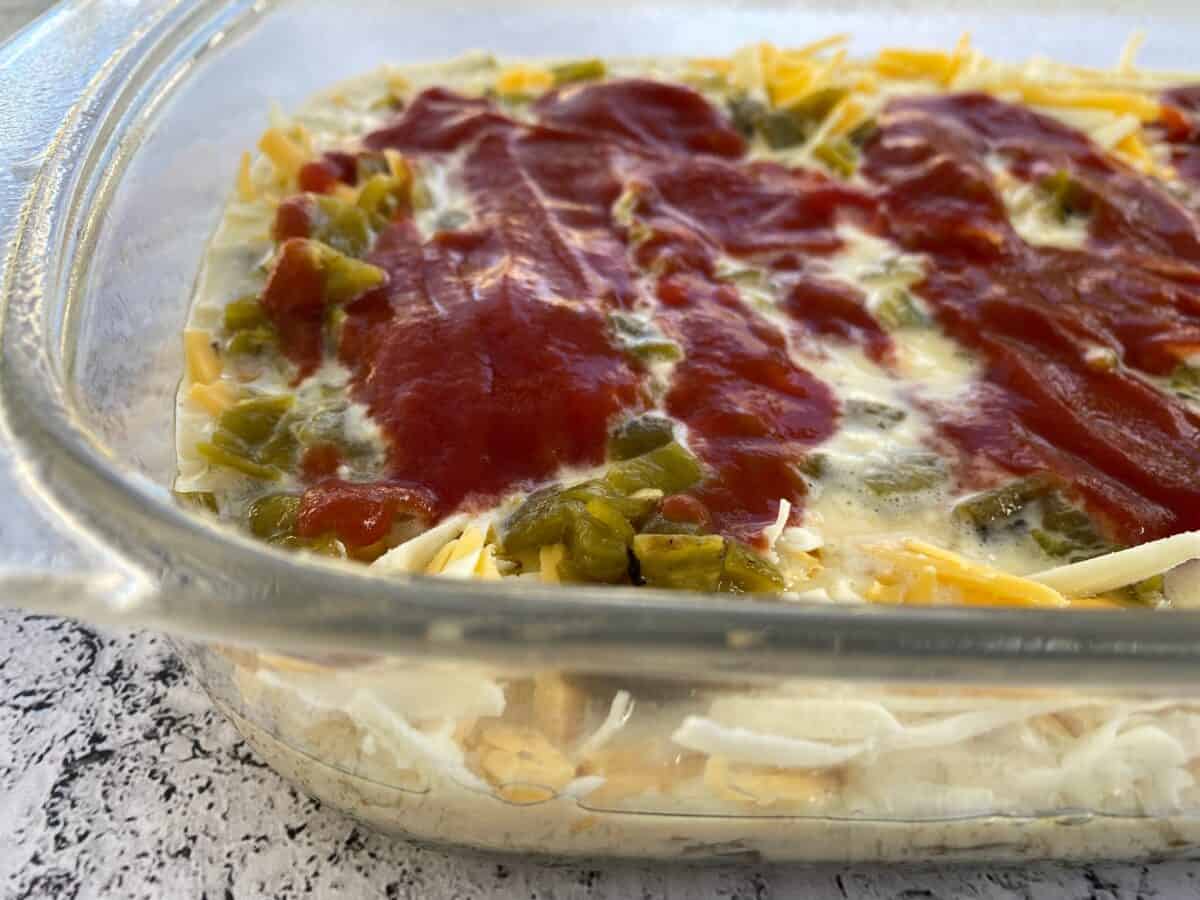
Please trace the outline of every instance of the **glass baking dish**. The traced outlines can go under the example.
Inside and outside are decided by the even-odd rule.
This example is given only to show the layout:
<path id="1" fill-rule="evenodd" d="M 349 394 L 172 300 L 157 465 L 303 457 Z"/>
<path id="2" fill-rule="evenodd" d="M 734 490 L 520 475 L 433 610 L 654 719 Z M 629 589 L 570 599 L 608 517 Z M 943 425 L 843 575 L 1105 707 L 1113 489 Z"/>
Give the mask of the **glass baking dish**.
<path id="1" fill-rule="evenodd" d="M 0 50 L 0 95 L 17 114 L 1 116 L 0 234 L 3 238 L 0 481 L 7 513 L 0 522 L 0 588 L 7 604 L 120 625 L 147 625 L 187 636 L 180 648 L 203 684 L 265 760 L 311 793 L 381 829 L 427 840 L 529 852 L 698 859 L 725 857 L 827 860 L 1030 857 L 1138 857 L 1193 853 L 1200 845 L 1200 612 L 1035 612 L 752 604 L 658 592 L 372 576 L 350 566 L 282 554 L 173 505 L 168 489 L 175 470 L 173 403 L 182 363 L 179 340 L 203 247 L 216 224 L 242 150 L 253 145 L 273 100 L 290 109 L 317 89 L 382 63 L 445 58 L 479 47 L 509 56 L 724 53 L 763 36 L 786 44 L 851 30 L 858 53 L 892 42 L 946 47 L 967 27 L 985 51 L 1003 58 L 1039 53 L 1080 64 L 1108 61 L 1136 26 L 1150 34 L 1145 64 L 1177 70 L 1192 65 L 1200 20 L 1186 5 L 1146 4 L 1135 17 L 1064 4 L 1008 4 L 973 13 L 878 2 L 836 12 L 769 4 L 592 5 L 83 0 L 62 4 Z"/>

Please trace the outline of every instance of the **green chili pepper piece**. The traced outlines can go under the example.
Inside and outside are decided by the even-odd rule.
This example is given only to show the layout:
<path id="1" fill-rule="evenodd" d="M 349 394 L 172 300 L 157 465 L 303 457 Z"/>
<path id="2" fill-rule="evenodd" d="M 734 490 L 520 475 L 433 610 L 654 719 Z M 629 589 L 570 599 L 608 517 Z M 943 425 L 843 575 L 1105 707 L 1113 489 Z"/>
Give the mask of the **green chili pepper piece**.
<path id="1" fill-rule="evenodd" d="M 1091 208 L 1091 198 L 1086 188 L 1068 171 L 1062 170 L 1041 180 L 1041 188 L 1049 195 L 1051 204 L 1056 216 L 1062 223 L 1074 217 L 1088 215 Z"/>
<path id="2" fill-rule="evenodd" d="M 726 543 L 725 539 L 717 535 L 699 536 L 651 534 L 640 534 L 633 538 L 633 551 L 639 565 L 640 575 L 648 586 L 710 592 L 716 591 L 722 577 Z"/>
<path id="3" fill-rule="evenodd" d="M 1053 479 L 1043 475 L 1036 475 L 1016 480 L 996 488 L 970 495 L 957 502 L 952 511 L 954 516 L 962 522 L 978 527 L 987 527 L 1007 520 L 1021 511 L 1031 502 L 1049 492 L 1053 487 Z"/>
<path id="4" fill-rule="evenodd" d="M 818 144 L 813 150 L 813 156 L 833 172 L 843 177 L 848 177 L 854 174 L 858 165 L 858 153 L 854 146 L 845 138 L 838 137 Z"/>
<path id="5" fill-rule="evenodd" d="M 271 494 L 259 498 L 250 505 L 247 512 L 247 520 L 251 533 L 265 541 L 294 533 L 301 501 L 299 496 L 286 494 Z"/>
<path id="6" fill-rule="evenodd" d="M 814 452 L 808 454 L 797 466 L 802 475 L 814 480 L 818 480 L 826 476 L 829 470 L 829 459 L 826 453 Z"/>
<path id="7" fill-rule="evenodd" d="M 767 113 L 766 107 L 760 102 L 745 95 L 740 95 L 729 99 L 728 108 L 733 125 L 745 138 L 749 139 L 753 137 Z"/>
<path id="8" fill-rule="evenodd" d="M 563 542 L 574 520 L 586 505 L 584 501 L 564 496 L 564 492 L 556 487 L 548 487 L 534 492 L 506 519 L 501 530 L 503 547 L 506 554 L 513 555 L 537 549 L 541 547 Z"/>
<path id="9" fill-rule="evenodd" d="M 1058 493 L 1052 493 L 1042 499 L 1042 527 L 1031 530 L 1031 535 L 1047 555 L 1073 562 L 1085 560 L 1118 549 L 1103 537 L 1088 514 L 1070 503 Z"/>
<path id="10" fill-rule="evenodd" d="M 352 257 L 358 257 L 365 253 L 371 244 L 373 236 L 369 214 L 359 206 L 334 196 L 322 195 L 315 199 L 323 215 L 323 220 L 315 230 L 313 237 L 321 241 L 339 252 Z"/>
<path id="11" fill-rule="evenodd" d="M 1200 368 L 1193 367 L 1182 363 L 1171 373 L 1170 384 L 1172 390 L 1179 395 L 1192 400 L 1200 400 Z"/>
<path id="12" fill-rule="evenodd" d="M 847 421 L 884 430 L 890 429 L 904 420 L 907 415 L 904 410 L 876 401 L 858 398 L 849 398 L 844 405 L 844 415 Z"/>
<path id="13" fill-rule="evenodd" d="M 377 174 L 370 177 L 360 190 L 358 201 L 358 207 L 368 215 L 390 222 L 409 202 L 409 183 L 408 179 L 388 174 Z"/>
<path id="14" fill-rule="evenodd" d="M 210 463 L 232 469 L 257 479 L 270 481 L 279 480 L 282 472 L 273 467 L 260 464 L 237 453 L 209 442 L 199 442 L 196 447 L 198 453 Z"/>
<path id="15" fill-rule="evenodd" d="M 674 436 L 674 423 L 669 419 L 652 414 L 648 414 L 629 419 L 619 425 L 610 436 L 608 443 L 608 455 L 615 460 L 626 460 L 643 454 L 670 443 Z"/>
<path id="16" fill-rule="evenodd" d="M 619 462 L 611 466 L 604 477 L 604 481 L 619 492 L 629 495 L 644 489 L 657 489 L 667 495 L 683 492 L 701 479 L 702 472 L 699 462 L 694 455 L 677 442 L 673 441 L 637 457 Z"/>
<path id="17" fill-rule="evenodd" d="M 356 159 L 356 183 L 362 184 L 375 175 L 384 174 L 390 174 L 390 166 L 386 157 L 382 152 L 365 152 L 359 154 Z"/>
<path id="18" fill-rule="evenodd" d="M 867 488 L 877 496 L 884 497 L 917 492 L 931 488 L 943 481 L 945 476 L 941 460 L 933 454 L 913 453 L 897 459 L 886 465 L 881 465 L 867 471 L 863 476 L 863 481 Z"/>
<path id="19" fill-rule="evenodd" d="M 922 311 L 907 289 L 897 287 L 890 290 L 880 298 L 873 311 L 875 317 L 887 330 L 899 330 L 907 328 L 921 328 L 930 326 L 929 317 Z"/>
<path id="20" fill-rule="evenodd" d="M 556 86 L 583 81 L 594 80 L 602 78 L 606 75 L 606 66 L 602 60 L 594 58 L 569 62 L 554 66 L 550 70 Z"/>
<path id="21" fill-rule="evenodd" d="M 274 329 L 267 326 L 263 326 L 237 332 L 228 341 L 226 348 L 231 354 L 246 356 L 257 355 L 275 347 L 277 343 L 278 337 Z"/>
<path id="22" fill-rule="evenodd" d="M 622 349 L 644 362 L 650 362 L 655 360 L 676 361 L 682 358 L 683 354 L 680 345 L 664 335 L 655 324 L 625 313 L 612 313 L 609 317 L 617 342 Z"/>
<path id="23" fill-rule="evenodd" d="M 862 148 L 878 131 L 878 126 L 874 119 L 868 119 L 858 125 L 851 131 L 847 137 L 851 144 L 857 148 Z"/>
<path id="24" fill-rule="evenodd" d="M 704 526 L 698 523 L 686 521 L 678 521 L 667 518 L 660 513 L 654 513 L 645 522 L 640 529 L 640 533 L 644 534 L 679 535 L 702 535 L 706 533 Z"/>
<path id="25" fill-rule="evenodd" d="M 218 428 L 232 434 L 247 445 L 254 447 L 260 446 L 273 436 L 281 420 L 291 410 L 295 399 L 289 395 L 273 395 L 253 397 L 240 401 L 220 415 L 217 421 Z"/>
<path id="26" fill-rule="evenodd" d="M 718 587 L 722 591 L 736 593 L 778 593 L 784 590 L 785 582 L 782 574 L 776 566 L 741 543 L 730 540 L 727 544 L 723 565 L 722 574 Z"/>
<path id="27" fill-rule="evenodd" d="M 324 245 L 317 245 L 321 247 L 320 258 L 320 266 L 324 276 L 324 297 L 327 303 L 341 304 L 346 303 L 383 284 L 387 277 L 383 270 L 371 264 L 355 259 Z"/>
<path id="28" fill-rule="evenodd" d="M 224 312 L 223 322 L 225 330 L 231 332 L 239 332 L 258 328 L 267 324 L 266 315 L 256 296 L 248 296 L 233 301 L 226 305 Z"/>
<path id="29" fill-rule="evenodd" d="M 627 579 L 629 566 L 628 547 L 634 536 L 633 527 L 614 507 L 597 498 L 585 503 L 583 511 L 574 518 L 566 543 L 566 559 L 569 563 L 572 574 L 585 580 L 607 583 L 616 583 Z"/>
<path id="30" fill-rule="evenodd" d="M 810 125 L 789 111 L 777 110 L 766 114 L 759 122 L 759 129 L 765 141 L 771 149 L 784 149 L 798 145 L 805 141 L 811 132 Z"/>
<path id="31" fill-rule="evenodd" d="M 846 95 L 848 90 L 838 87 L 829 87 L 812 92 L 797 102 L 787 107 L 787 111 L 797 118 L 810 124 L 814 127 L 820 124 Z"/>

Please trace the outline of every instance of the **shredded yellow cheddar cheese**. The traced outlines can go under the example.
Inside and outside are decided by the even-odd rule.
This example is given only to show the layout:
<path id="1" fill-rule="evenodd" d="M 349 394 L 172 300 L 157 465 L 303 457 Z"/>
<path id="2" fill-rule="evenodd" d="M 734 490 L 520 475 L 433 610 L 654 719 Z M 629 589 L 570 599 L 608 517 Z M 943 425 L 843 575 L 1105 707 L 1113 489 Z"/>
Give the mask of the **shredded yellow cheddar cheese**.
<path id="1" fill-rule="evenodd" d="M 880 544 L 869 547 L 868 551 L 892 567 L 879 575 L 867 591 L 867 598 L 875 603 L 898 605 L 925 605 L 942 602 L 957 602 L 968 605 L 1058 608 L 1069 606 L 1068 600 L 1055 590 L 1033 581 L 1010 574 L 916 539 L 906 539 L 899 544 Z"/>
<path id="2" fill-rule="evenodd" d="M 259 143 L 259 148 L 270 160 L 279 174 L 289 179 L 295 176 L 299 169 L 310 159 L 310 153 L 298 142 L 277 128 L 271 128 L 264 133 Z"/>
<path id="3" fill-rule="evenodd" d="M 222 370 L 221 362 L 212 346 L 210 334 L 206 331 L 188 330 L 184 332 L 184 346 L 188 377 L 195 384 L 208 384 L 220 377 Z"/>
<path id="4" fill-rule="evenodd" d="M 188 396 L 190 400 L 210 414 L 214 418 L 235 404 L 237 400 L 237 392 L 232 386 L 222 381 L 215 381 L 209 384 L 196 383 L 190 388 Z"/>
<path id="5" fill-rule="evenodd" d="M 251 154 L 247 151 L 241 155 L 236 184 L 239 199 L 245 202 L 252 202 L 257 198 L 258 192 L 251 175 Z"/>
<path id="6" fill-rule="evenodd" d="M 538 94 L 552 87 L 554 83 L 554 77 L 549 71 L 531 66 L 521 65 L 517 65 L 506 68 L 498 77 L 496 83 L 496 89 L 501 95 L 510 96 L 520 96 Z"/>

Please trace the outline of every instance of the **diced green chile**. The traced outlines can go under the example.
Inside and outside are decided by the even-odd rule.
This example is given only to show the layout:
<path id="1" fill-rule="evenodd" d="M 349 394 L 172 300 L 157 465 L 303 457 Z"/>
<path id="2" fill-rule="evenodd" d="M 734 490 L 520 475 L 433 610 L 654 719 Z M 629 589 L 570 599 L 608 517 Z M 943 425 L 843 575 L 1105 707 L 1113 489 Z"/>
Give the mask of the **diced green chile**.
<path id="1" fill-rule="evenodd" d="M 856 126 L 847 136 L 848 139 L 853 146 L 861 149 L 878 131 L 878 125 L 874 119 L 868 119 Z"/>
<path id="2" fill-rule="evenodd" d="M 847 95 L 847 89 L 838 87 L 828 87 L 813 92 L 795 103 L 788 106 L 787 110 L 797 117 L 810 123 L 814 127 L 820 124 L 840 101 Z"/>
<path id="3" fill-rule="evenodd" d="M 296 446 L 294 437 L 285 426 L 285 419 L 295 401 L 290 395 L 253 396 L 239 402 L 219 416 L 210 441 L 197 446 L 198 451 L 210 462 L 228 467 L 260 479 L 277 480 L 281 475 L 281 469 L 289 469 L 294 460 Z"/>
<path id="4" fill-rule="evenodd" d="M 267 317 L 257 297 L 252 295 L 236 299 L 225 306 L 223 317 L 223 324 L 226 331 L 237 332 L 258 328 L 267 324 Z"/>
<path id="5" fill-rule="evenodd" d="M 259 498 L 250 505 L 247 512 L 247 522 L 252 534 L 261 539 L 271 540 L 294 534 L 301 501 L 300 496 L 285 494 L 271 494 Z"/>
<path id="6" fill-rule="evenodd" d="M 830 466 L 828 454 L 818 452 L 814 452 L 806 455 L 799 463 L 797 467 L 802 475 L 809 479 L 818 480 L 824 477 L 828 474 Z"/>
<path id="7" fill-rule="evenodd" d="M 813 156 L 833 172 L 843 177 L 848 177 L 854 174 L 858 166 L 859 156 L 857 149 L 844 136 L 821 142 L 813 150 Z"/>
<path id="8" fill-rule="evenodd" d="M 334 196 L 322 195 L 315 198 L 320 214 L 313 230 L 312 237 L 323 242 L 339 252 L 352 257 L 362 256 L 369 248 L 373 239 L 373 233 L 368 213 L 355 204 Z"/>
<path id="9" fill-rule="evenodd" d="M 659 360 L 668 361 L 676 361 L 682 358 L 682 350 L 679 344 L 664 335 L 652 322 L 648 322 L 630 314 L 617 312 L 610 314 L 609 318 L 618 345 L 626 352 L 644 362 Z"/>
<path id="10" fill-rule="evenodd" d="M 627 579 L 629 567 L 628 549 L 634 536 L 633 528 L 619 511 L 602 500 L 594 499 L 584 504 L 574 517 L 566 537 L 565 573 L 569 577 L 606 583 L 617 583 Z"/>
<path id="11" fill-rule="evenodd" d="M 776 110 L 766 114 L 759 122 L 759 130 L 770 149 L 786 149 L 803 143 L 812 131 L 809 123 L 786 110 Z"/>
<path id="12" fill-rule="evenodd" d="M 633 538 L 633 551 L 638 561 L 640 574 L 647 585 L 654 587 L 711 592 L 716 591 L 722 577 L 725 552 L 725 539 L 716 535 L 701 536 L 679 535 L 641 534 Z"/>
<path id="13" fill-rule="evenodd" d="M 554 66 L 550 70 L 556 86 L 566 84 L 603 78 L 606 74 L 606 67 L 603 60 L 593 58 L 569 62 Z"/>
<path id="14" fill-rule="evenodd" d="M 919 453 L 911 453 L 870 469 L 862 476 L 864 485 L 877 496 L 884 497 L 902 494 L 913 493 L 934 487 L 944 480 L 945 474 L 941 460 L 933 454 Z"/>
<path id="15" fill-rule="evenodd" d="M 762 120 L 767 115 L 767 110 L 764 104 L 743 94 L 728 99 L 728 108 L 730 117 L 735 128 L 746 138 L 752 138 L 758 129 Z"/>
<path id="16" fill-rule="evenodd" d="M 279 469 L 272 466 L 260 464 L 249 458 L 236 452 L 209 442 L 201 442 L 196 445 L 196 449 L 200 456 L 210 463 L 235 470 L 254 478 L 271 481 L 279 480 L 282 474 Z"/>
<path id="17" fill-rule="evenodd" d="M 674 520 L 666 517 L 657 511 L 650 516 L 640 529 L 640 533 L 644 534 L 679 535 L 704 535 L 707 530 L 704 525 L 695 522 Z"/>
<path id="18" fill-rule="evenodd" d="M 390 174 L 391 168 L 386 156 L 380 152 L 364 152 L 357 156 L 355 164 L 357 184 L 362 184 L 375 175 L 384 174 Z"/>
<path id="19" fill-rule="evenodd" d="M 239 331 L 232 335 L 226 345 L 226 349 L 234 355 L 251 356 L 261 354 L 276 347 L 278 342 L 278 333 L 268 325 L 263 326 Z"/>
<path id="20" fill-rule="evenodd" d="M 1172 372 L 1170 379 L 1170 387 L 1177 394 L 1188 399 L 1200 401 L 1200 368 L 1182 364 Z"/>
<path id="21" fill-rule="evenodd" d="M 625 460 L 642 455 L 670 443 L 674 438 L 674 423 L 669 419 L 652 413 L 629 419 L 617 426 L 610 436 L 608 443 L 608 455 L 615 460 Z"/>
<path id="22" fill-rule="evenodd" d="M 1052 490 L 1054 481 L 1047 476 L 1035 475 L 1015 480 L 993 489 L 973 494 L 960 500 L 953 508 L 953 515 L 962 522 L 979 527 L 985 527 L 1006 521 L 1023 510 L 1032 502 Z"/>
<path id="23" fill-rule="evenodd" d="M 403 177 L 386 174 L 377 174 L 370 177 L 361 189 L 358 199 L 358 207 L 367 215 L 386 222 L 391 220 L 409 204 L 409 180 Z"/>
<path id="24" fill-rule="evenodd" d="M 717 588 L 722 591 L 737 593 L 779 593 L 785 588 L 785 582 L 783 576 L 776 566 L 741 543 L 730 540 L 727 544 L 723 565 L 722 575 Z"/>
<path id="25" fill-rule="evenodd" d="M 843 412 L 846 420 L 854 423 L 884 430 L 888 430 L 903 421 L 907 415 L 904 410 L 881 402 L 859 398 L 851 398 L 845 401 Z"/>
<path id="26" fill-rule="evenodd" d="M 1122 599 L 1129 603 L 1137 605 L 1155 607 L 1165 602 L 1165 580 L 1163 575 L 1159 574 L 1135 583 L 1124 588 L 1120 593 Z"/>
<path id="27" fill-rule="evenodd" d="M 641 534 L 633 539 L 633 552 L 638 561 L 640 576 L 648 586 L 711 592 L 717 591 L 737 593 L 778 593 L 784 589 L 785 581 L 777 567 L 742 544 L 716 535 L 701 536 L 677 534 Z"/>
<path id="28" fill-rule="evenodd" d="M 1065 222 L 1072 218 L 1089 215 L 1091 208 L 1091 198 L 1086 188 L 1068 171 L 1061 170 L 1043 179 L 1040 184 L 1042 190 L 1048 194 L 1054 213 L 1060 221 Z"/>
<path id="29" fill-rule="evenodd" d="M 1071 562 L 1082 561 L 1118 549 L 1103 537 L 1087 513 L 1073 505 L 1056 491 L 1042 498 L 1042 514 L 1041 527 L 1032 529 L 1031 534 L 1035 541 L 1047 555 Z"/>
<path id="30" fill-rule="evenodd" d="M 677 442 L 673 441 L 640 456 L 612 464 L 602 480 L 618 491 L 628 495 L 644 489 L 656 489 L 667 495 L 683 492 L 700 480 L 703 474 L 699 462 L 694 455 Z"/>
<path id="31" fill-rule="evenodd" d="M 502 528 L 502 544 L 506 554 L 513 555 L 565 541 L 577 519 L 584 515 L 590 502 L 601 501 L 625 519 L 632 529 L 645 522 L 655 509 L 662 494 L 650 491 L 623 494 L 604 481 L 594 480 L 565 488 L 549 487 L 533 492 L 506 520 Z"/>
<path id="32" fill-rule="evenodd" d="M 874 317 L 888 330 L 899 330 L 909 328 L 921 328 L 930 326 L 929 317 L 923 312 L 909 291 L 903 288 L 896 287 L 890 290 L 880 298 L 873 310 Z"/>
<path id="33" fill-rule="evenodd" d="M 341 304 L 346 303 L 383 284 L 387 278 L 386 273 L 380 268 L 353 258 L 330 247 L 318 244 L 319 252 L 319 266 L 324 278 L 324 298 L 327 303 Z"/>
<path id="34" fill-rule="evenodd" d="M 268 441 L 274 434 L 281 421 L 294 405 L 294 398 L 289 395 L 273 395 L 248 398 L 240 401 L 219 415 L 217 422 L 218 428 L 230 433 L 249 446 L 258 446 Z"/>
<path id="35" fill-rule="evenodd" d="M 756 126 L 771 149 L 784 149 L 803 143 L 814 133 L 833 108 L 845 95 L 845 90 L 840 88 L 828 88 L 817 91 L 788 107 L 767 112 L 757 118 Z M 853 148 L 848 146 L 848 152 L 856 154 Z"/>

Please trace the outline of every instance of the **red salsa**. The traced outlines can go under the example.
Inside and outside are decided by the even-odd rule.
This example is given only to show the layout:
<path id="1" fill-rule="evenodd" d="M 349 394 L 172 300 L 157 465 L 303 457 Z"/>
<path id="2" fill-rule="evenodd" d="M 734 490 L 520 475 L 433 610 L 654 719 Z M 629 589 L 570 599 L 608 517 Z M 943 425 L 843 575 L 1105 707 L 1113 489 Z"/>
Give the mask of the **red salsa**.
<path id="1" fill-rule="evenodd" d="M 717 532 L 753 540 L 787 498 L 802 517 L 805 460 L 837 430 L 841 411 L 833 390 L 793 359 L 788 341 L 843 342 L 859 346 L 886 370 L 893 365 L 895 346 L 856 289 L 819 272 L 811 262 L 841 249 L 838 226 L 849 222 L 926 259 L 924 280 L 915 286 L 943 331 L 983 362 L 983 376 L 966 404 L 932 410 L 942 435 L 966 462 L 988 459 L 994 472 L 1054 472 L 1120 542 L 1134 543 L 1200 526 L 1200 420 L 1186 405 L 1147 379 L 1168 374 L 1200 339 L 1200 235 L 1195 214 L 1157 183 L 1107 158 L 1076 130 L 1022 107 L 975 94 L 893 100 L 863 147 L 862 177 L 852 185 L 809 171 L 754 160 L 727 116 L 687 87 L 644 80 L 617 80 L 551 91 L 530 107 L 530 122 L 509 117 L 489 101 L 432 88 L 420 94 L 387 126 L 364 139 L 369 151 L 395 149 L 418 163 L 449 165 L 471 211 L 466 221 L 423 238 L 407 210 L 384 228 L 365 260 L 387 273 L 387 283 L 345 307 L 336 354 L 352 373 L 352 392 L 388 437 L 388 483 L 357 485 L 328 482 L 305 505 L 300 524 L 307 530 L 357 515 L 362 539 L 374 538 L 418 490 L 433 516 L 489 505 L 505 494 L 552 478 L 561 468 L 600 464 L 614 423 L 651 405 L 648 367 L 623 349 L 612 324 L 614 314 L 652 308 L 656 327 L 681 348 L 663 403 L 706 468 L 703 480 L 687 494 L 670 498 L 670 517 L 703 520 Z M 1087 246 L 1074 250 L 1030 245 L 1012 227 L 991 168 L 997 161 L 1019 180 L 1067 179 L 1089 222 Z M 289 239 L 271 281 L 288 285 L 264 300 L 290 359 L 309 372 L 321 357 L 321 304 L 310 262 Z M 784 289 L 774 318 L 755 311 L 717 271 L 729 257 L 767 273 Z M 1184 175 L 1192 171 L 1194 92 L 1167 100 Z M 353 177 L 353 168 L 339 155 L 305 167 L 304 184 L 320 194 Z M 307 207 L 299 199 L 280 206 L 279 239 L 307 236 Z M 335 461 L 313 456 L 312 473 L 329 475 Z"/>

